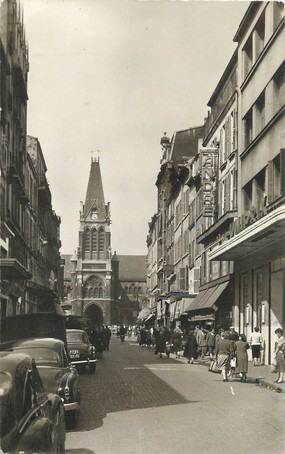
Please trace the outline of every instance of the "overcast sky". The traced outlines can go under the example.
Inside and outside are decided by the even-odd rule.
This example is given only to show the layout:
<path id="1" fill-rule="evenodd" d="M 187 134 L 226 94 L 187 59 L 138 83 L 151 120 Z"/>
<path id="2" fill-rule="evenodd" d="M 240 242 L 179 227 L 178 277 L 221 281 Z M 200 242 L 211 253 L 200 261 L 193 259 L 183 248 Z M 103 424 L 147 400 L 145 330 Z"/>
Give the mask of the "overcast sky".
<path id="1" fill-rule="evenodd" d="M 201 125 L 207 113 L 207 103 L 236 47 L 233 37 L 249 4 L 243 1 L 151 1 L 123 0 L 22 0 L 30 62 L 28 90 L 28 134 L 37 137 L 41 144 L 48 170 L 47 175 L 52 195 L 53 208 L 61 218 L 61 254 L 72 254 L 78 246 L 78 234 L 80 201 L 85 199 L 91 160 L 91 150 L 100 150 L 100 163 L 106 203 L 110 202 L 112 223 L 111 228 L 112 250 L 120 254 L 146 254 L 147 225 L 157 208 L 157 193 L 155 183 L 160 166 L 161 152 L 160 139 L 164 132 L 171 138 L 175 131 Z"/>

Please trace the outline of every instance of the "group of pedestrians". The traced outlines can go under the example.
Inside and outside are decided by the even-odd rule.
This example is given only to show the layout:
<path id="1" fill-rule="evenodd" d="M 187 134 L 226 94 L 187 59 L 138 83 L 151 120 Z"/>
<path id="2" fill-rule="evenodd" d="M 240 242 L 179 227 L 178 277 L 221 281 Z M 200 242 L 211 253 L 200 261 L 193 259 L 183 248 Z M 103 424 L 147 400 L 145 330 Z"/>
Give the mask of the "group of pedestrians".
<path id="1" fill-rule="evenodd" d="M 261 364 L 261 353 L 264 346 L 264 341 L 261 333 L 259 327 L 255 327 L 247 340 L 245 334 L 239 334 L 232 325 L 226 330 L 222 328 L 218 328 L 215 332 L 212 326 L 202 327 L 198 325 L 194 329 L 190 329 L 187 334 L 179 327 L 172 330 L 165 327 L 150 330 L 143 328 L 140 332 L 139 342 L 141 346 L 145 345 L 149 346 L 154 345 L 156 354 L 161 358 L 164 353 L 168 358 L 171 351 L 178 358 L 182 355 L 187 358 L 189 364 L 193 364 L 196 359 L 204 359 L 207 354 L 210 358 L 211 362 L 209 370 L 215 370 L 221 372 L 223 381 L 227 382 L 230 377 L 239 377 L 244 384 L 247 380 L 248 366 L 248 350 L 251 349 L 252 357 L 252 362 L 255 367 Z M 275 331 L 277 338 L 274 354 L 275 356 L 274 360 L 278 374 L 277 383 L 284 383 L 285 361 L 285 341 L 283 329 L 279 328 Z"/>
<path id="2" fill-rule="evenodd" d="M 91 344 L 95 346 L 97 354 L 97 355 L 99 359 L 103 357 L 103 352 L 105 351 L 109 351 L 110 345 L 110 341 L 112 334 L 110 328 L 106 325 L 101 325 L 98 327 L 94 327 L 90 332 L 89 336 Z"/>

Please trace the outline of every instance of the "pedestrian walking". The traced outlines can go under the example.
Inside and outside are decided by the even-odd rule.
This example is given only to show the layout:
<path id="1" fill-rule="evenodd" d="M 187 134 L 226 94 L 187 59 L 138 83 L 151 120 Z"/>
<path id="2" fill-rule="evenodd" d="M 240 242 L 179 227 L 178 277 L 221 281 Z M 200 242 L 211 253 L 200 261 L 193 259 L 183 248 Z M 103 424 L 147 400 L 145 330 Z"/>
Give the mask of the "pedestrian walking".
<path id="1" fill-rule="evenodd" d="M 234 349 L 236 357 L 236 363 L 235 372 L 236 374 L 240 374 L 242 382 L 246 382 L 248 369 L 248 355 L 247 350 L 249 349 L 249 345 L 247 341 L 246 337 L 244 334 L 240 334 L 238 342 L 237 340 L 234 345 Z"/>
<path id="2" fill-rule="evenodd" d="M 194 330 L 190 330 L 187 336 L 186 337 L 185 350 L 185 354 L 188 360 L 188 363 L 193 364 L 195 359 L 197 358 L 197 348 L 198 346 L 196 338 L 194 334 Z"/>
<path id="3" fill-rule="evenodd" d="M 206 341 L 207 335 L 207 329 L 203 328 L 202 327 L 201 332 L 199 335 L 199 340 L 198 347 L 199 345 L 200 358 L 203 359 L 205 358 L 207 351 L 207 339 Z"/>
<path id="4" fill-rule="evenodd" d="M 146 331 L 146 342 L 147 348 L 150 348 L 151 346 L 151 332 L 150 328 L 147 328 Z"/>
<path id="5" fill-rule="evenodd" d="M 214 331 L 212 327 L 209 327 L 207 332 L 206 335 L 206 346 L 210 356 L 210 358 L 212 361 L 214 357 L 215 343 L 215 336 Z"/>
<path id="6" fill-rule="evenodd" d="M 276 334 L 278 339 L 277 340 L 275 344 L 275 351 L 277 368 L 278 376 L 276 383 L 283 383 L 283 377 L 285 370 L 285 342 L 284 333 L 283 329 L 279 328 L 278 327 L 275 331 L 275 335 Z"/>
<path id="7" fill-rule="evenodd" d="M 143 346 L 146 345 L 147 341 L 147 335 L 146 330 L 144 326 L 142 326 L 140 330 L 140 337 L 139 346 Z"/>
<path id="8" fill-rule="evenodd" d="M 166 337 L 165 337 L 163 329 L 162 328 L 160 329 L 155 331 L 155 354 L 159 354 L 160 358 L 162 358 L 162 353 L 164 353 L 166 348 Z"/>
<path id="9" fill-rule="evenodd" d="M 110 341 L 112 334 L 112 333 L 109 327 L 106 325 L 103 332 L 105 344 L 105 348 L 108 352 L 109 351 L 110 345 Z"/>
<path id="10" fill-rule="evenodd" d="M 125 327 L 123 326 L 125 325 L 121 325 L 120 329 L 119 330 L 119 334 L 121 342 L 122 343 L 124 342 L 126 334 L 127 334 L 127 331 Z"/>
<path id="11" fill-rule="evenodd" d="M 91 331 L 90 338 L 90 340 L 94 346 L 95 346 L 97 355 L 99 359 L 103 357 L 103 354 L 105 346 L 103 332 L 102 326 L 98 327 L 100 328 L 96 327 Z"/>
<path id="12" fill-rule="evenodd" d="M 263 338 L 260 332 L 259 327 L 255 327 L 253 332 L 250 335 L 249 339 L 249 343 L 251 347 L 252 353 L 252 357 L 253 365 L 256 366 L 260 365 L 260 355 L 261 347 L 263 343 Z"/>
<path id="13" fill-rule="evenodd" d="M 229 329 L 229 339 L 234 342 L 238 341 L 239 339 L 239 335 L 237 331 L 235 331 L 234 326 L 230 326 Z"/>
<path id="14" fill-rule="evenodd" d="M 222 334 L 225 330 L 223 328 L 219 328 L 215 337 L 215 354 L 217 354 L 217 347 L 219 342 L 222 338 L 221 336 Z"/>
<path id="15" fill-rule="evenodd" d="M 218 367 L 222 372 L 223 382 L 229 381 L 228 380 L 228 375 L 230 371 L 230 360 L 233 355 L 234 351 L 232 342 L 229 338 L 229 334 L 228 332 L 224 332 L 221 336 L 221 340 L 219 342 L 217 346 L 217 357 Z"/>
<path id="16" fill-rule="evenodd" d="M 175 328 L 173 332 L 172 337 L 173 350 L 176 355 L 176 359 L 179 358 L 180 358 L 180 354 L 182 338 L 182 330 L 178 327 L 176 328 Z"/>

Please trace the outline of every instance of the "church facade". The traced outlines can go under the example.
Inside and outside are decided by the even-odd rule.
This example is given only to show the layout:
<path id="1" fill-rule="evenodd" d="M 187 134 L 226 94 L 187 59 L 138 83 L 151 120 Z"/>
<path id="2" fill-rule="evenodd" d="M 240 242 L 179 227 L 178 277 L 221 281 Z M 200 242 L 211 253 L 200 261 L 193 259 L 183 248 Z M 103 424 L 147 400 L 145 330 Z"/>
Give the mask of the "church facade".
<path id="1" fill-rule="evenodd" d="M 81 203 L 80 215 L 79 238 L 79 245 L 76 252 L 71 260 L 72 264 L 71 277 L 71 301 L 74 315 L 81 317 L 88 320 L 91 326 L 97 326 L 101 324 L 111 325 L 114 311 L 113 304 L 111 282 L 112 275 L 111 260 L 110 203 L 105 204 L 104 194 L 101 175 L 99 158 L 92 158 L 86 195 L 85 204 Z"/>

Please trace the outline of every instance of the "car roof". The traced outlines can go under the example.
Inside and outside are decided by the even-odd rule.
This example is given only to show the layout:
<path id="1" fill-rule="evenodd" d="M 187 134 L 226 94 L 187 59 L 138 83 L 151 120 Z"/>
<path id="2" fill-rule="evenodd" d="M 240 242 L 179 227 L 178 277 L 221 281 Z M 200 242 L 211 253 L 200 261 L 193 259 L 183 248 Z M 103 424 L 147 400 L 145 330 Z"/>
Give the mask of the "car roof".
<path id="1" fill-rule="evenodd" d="M 30 356 L 26 354 L 22 353 L 21 353 L 0 352 L 0 370 L 2 371 L 9 372 L 13 377 L 15 374 L 17 368 L 17 374 L 20 368 L 22 372 L 23 370 L 29 368 L 31 364 L 32 360 Z M 19 368 L 20 364 L 22 366 Z"/>
<path id="2" fill-rule="evenodd" d="M 53 348 L 58 345 L 64 345 L 64 342 L 59 339 L 51 338 L 33 338 L 29 339 L 23 339 L 11 341 L 6 342 L 0 345 L 0 350 L 5 350 L 6 351 L 13 348 L 13 349 L 29 347 L 39 348 L 42 347 L 49 348 Z"/>

